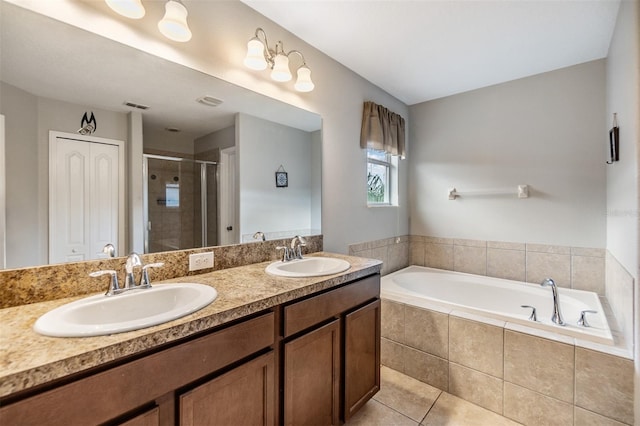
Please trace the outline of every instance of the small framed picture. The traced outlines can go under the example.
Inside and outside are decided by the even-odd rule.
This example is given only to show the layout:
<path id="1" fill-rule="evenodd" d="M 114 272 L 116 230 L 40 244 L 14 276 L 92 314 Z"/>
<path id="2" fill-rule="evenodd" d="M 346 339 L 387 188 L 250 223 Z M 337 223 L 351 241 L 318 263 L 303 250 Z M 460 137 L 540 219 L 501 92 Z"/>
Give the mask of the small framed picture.
<path id="1" fill-rule="evenodd" d="M 283 171 L 277 171 L 275 173 L 276 187 L 288 187 L 288 173 Z"/>

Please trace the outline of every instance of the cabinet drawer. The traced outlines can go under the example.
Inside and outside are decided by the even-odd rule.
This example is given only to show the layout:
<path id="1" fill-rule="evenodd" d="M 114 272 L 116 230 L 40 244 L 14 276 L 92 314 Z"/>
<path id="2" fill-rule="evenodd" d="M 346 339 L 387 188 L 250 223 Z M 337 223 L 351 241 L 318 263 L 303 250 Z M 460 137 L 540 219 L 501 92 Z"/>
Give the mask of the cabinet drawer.
<path id="1" fill-rule="evenodd" d="M 107 421 L 156 399 L 165 394 L 273 344 L 275 336 L 275 322 L 273 312 L 258 317 L 119 366 L 0 408 L 0 425 L 40 425 L 45 418 L 50 425 L 98 424 Z"/>
<path id="2" fill-rule="evenodd" d="M 284 309 L 284 337 L 287 337 L 307 328 L 340 314 L 371 299 L 378 297 L 380 292 L 380 275 L 374 275 L 353 283 L 287 306 Z"/>

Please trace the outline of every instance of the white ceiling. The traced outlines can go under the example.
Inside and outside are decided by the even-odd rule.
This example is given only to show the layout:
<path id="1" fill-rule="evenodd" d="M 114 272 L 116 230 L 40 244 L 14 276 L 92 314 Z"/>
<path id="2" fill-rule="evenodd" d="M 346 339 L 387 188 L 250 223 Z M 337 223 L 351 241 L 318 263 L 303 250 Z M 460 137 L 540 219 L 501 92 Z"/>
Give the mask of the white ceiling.
<path id="1" fill-rule="evenodd" d="M 241 0 L 246 4 L 313 46 L 405 103 L 409 105 L 606 57 L 617 15 L 620 0 L 542 0 L 532 1 L 510 0 L 497 1 L 363 0 L 290 0 Z"/>

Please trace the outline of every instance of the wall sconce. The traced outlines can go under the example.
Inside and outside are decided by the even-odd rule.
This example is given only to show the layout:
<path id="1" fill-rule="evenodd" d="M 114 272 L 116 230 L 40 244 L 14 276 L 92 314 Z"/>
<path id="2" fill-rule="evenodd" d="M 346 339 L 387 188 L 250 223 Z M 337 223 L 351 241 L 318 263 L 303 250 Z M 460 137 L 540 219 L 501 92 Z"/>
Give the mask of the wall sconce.
<path id="1" fill-rule="evenodd" d="M 187 18 L 188 12 L 185 6 L 178 0 L 168 0 L 165 5 L 165 15 L 158 24 L 159 31 L 166 37 L 173 41 L 182 42 L 188 41 L 192 38 L 192 34 L 187 23 Z M 145 9 L 140 0 L 105 0 L 106 4 L 117 13 L 128 18 L 135 19 L 141 19 L 145 14 Z"/>
<path id="2" fill-rule="evenodd" d="M 302 60 L 302 64 L 297 70 L 297 78 L 294 86 L 297 91 L 304 92 L 309 92 L 313 90 L 315 86 L 311 79 L 311 71 L 306 64 L 304 57 L 301 52 L 294 50 L 285 53 L 282 41 L 277 42 L 273 50 L 269 47 L 265 31 L 261 28 L 257 28 L 254 37 L 247 43 L 247 54 L 245 58 L 244 63 L 248 68 L 256 70 L 263 70 L 270 66 L 271 70 L 271 78 L 276 81 L 281 82 L 291 81 L 292 77 L 289 66 L 289 56 L 293 54 L 299 55 Z M 263 39 L 259 39 L 261 34 Z"/>

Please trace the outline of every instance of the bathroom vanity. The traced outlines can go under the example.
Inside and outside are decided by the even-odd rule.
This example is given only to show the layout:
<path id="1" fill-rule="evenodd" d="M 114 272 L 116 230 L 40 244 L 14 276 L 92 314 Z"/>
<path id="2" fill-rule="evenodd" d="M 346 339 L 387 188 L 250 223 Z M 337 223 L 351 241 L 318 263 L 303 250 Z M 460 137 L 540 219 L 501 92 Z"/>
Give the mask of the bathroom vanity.
<path id="1" fill-rule="evenodd" d="M 0 401 L 0 423 L 4 425 L 51 424 L 193 425 L 218 424 L 339 424 L 348 419 L 379 390 L 380 338 L 380 261 L 341 256 L 353 265 L 347 272 L 331 276 L 299 279 L 274 277 L 264 274 L 265 263 L 224 270 L 188 277 L 188 281 L 212 285 L 218 290 L 219 298 L 213 304 L 189 316 L 161 325 L 128 333 L 90 338 L 51 338 L 38 335 L 27 328 L 40 313 L 69 301 L 65 300 L 39 303 L 0 310 L 0 320 L 12 329 L 2 335 L 3 348 L 8 346 L 4 355 Z"/>

